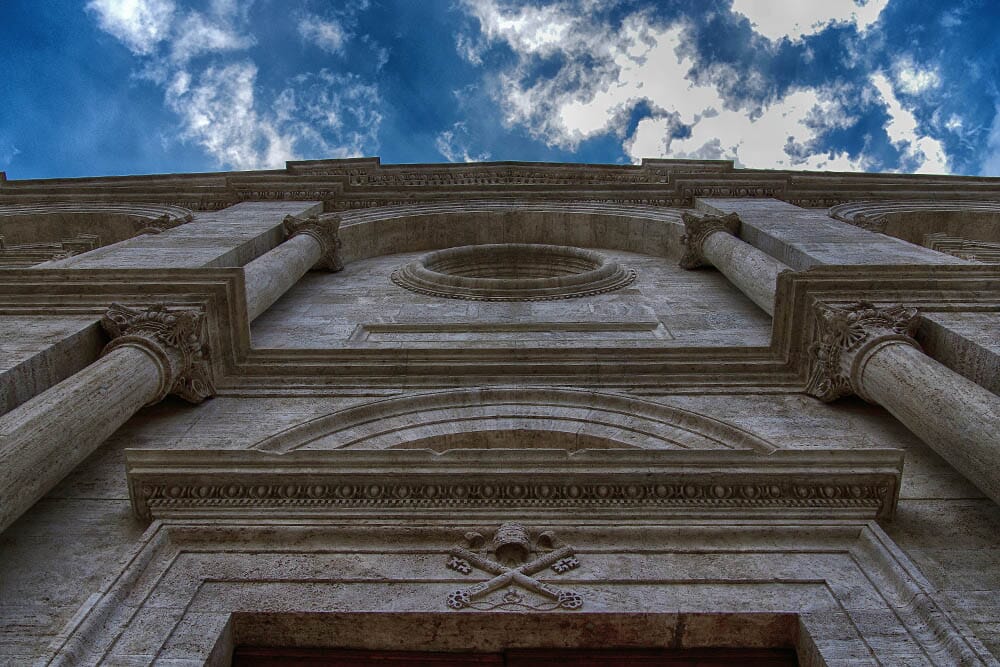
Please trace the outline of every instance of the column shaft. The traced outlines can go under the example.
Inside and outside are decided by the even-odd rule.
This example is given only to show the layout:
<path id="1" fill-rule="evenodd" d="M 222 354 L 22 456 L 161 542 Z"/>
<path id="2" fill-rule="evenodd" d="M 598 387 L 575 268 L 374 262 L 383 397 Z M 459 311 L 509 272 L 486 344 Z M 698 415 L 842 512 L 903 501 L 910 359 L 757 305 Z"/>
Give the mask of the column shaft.
<path id="1" fill-rule="evenodd" d="M 859 393 L 885 408 L 992 499 L 1000 504 L 1000 406 L 1000 397 L 942 365 L 911 345 L 891 342 L 875 350 L 859 363 L 856 377 Z"/>
<path id="2" fill-rule="evenodd" d="M 253 320 L 265 311 L 312 268 L 323 257 L 324 249 L 318 240 L 309 234 L 298 234 L 287 240 L 268 252 L 243 267 L 249 320 Z"/>
<path id="3" fill-rule="evenodd" d="M 56 485 L 138 410 L 156 397 L 163 383 L 161 366 L 152 355 L 133 345 L 122 345 L 74 375 L 23 404 L 0 418 L 0 532 Z"/>
<path id="4" fill-rule="evenodd" d="M 771 316 L 774 312 L 777 275 L 789 268 L 751 245 L 724 231 L 717 231 L 707 236 L 702 245 L 703 256 L 749 298 Z"/>

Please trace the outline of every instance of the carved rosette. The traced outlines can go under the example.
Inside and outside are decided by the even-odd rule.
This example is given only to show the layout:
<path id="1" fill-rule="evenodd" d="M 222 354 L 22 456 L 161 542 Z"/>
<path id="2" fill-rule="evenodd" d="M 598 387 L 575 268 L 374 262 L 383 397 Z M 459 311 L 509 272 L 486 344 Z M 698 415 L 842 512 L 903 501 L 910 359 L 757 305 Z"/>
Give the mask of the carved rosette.
<path id="1" fill-rule="evenodd" d="M 856 394 L 871 402 L 860 387 L 859 372 L 868 357 L 887 344 L 905 344 L 920 348 L 913 336 L 919 323 L 917 310 L 898 305 L 882 308 L 864 300 L 839 307 L 816 303 L 817 340 L 810 346 L 811 375 L 805 392 L 826 402 L 851 394 Z"/>
<path id="2" fill-rule="evenodd" d="M 680 267 L 687 269 L 692 269 L 711 264 L 703 256 L 703 242 L 712 234 L 718 232 L 725 232 L 737 237 L 741 222 L 737 214 L 731 213 L 725 216 L 698 216 L 684 211 L 682 217 L 687 233 L 682 237 L 682 241 L 685 245 L 685 253 L 680 261 Z"/>
<path id="3" fill-rule="evenodd" d="M 216 394 L 208 354 L 203 312 L 195 309 L 169 310 L 161 303 L 138 309 L 113 303 L 101 320 L 102 326 L 113 339 L 103 350 L 102 357 L 115 349 L 127 345 L 140 347 L 155 358 L 161 369 L 161 384 L 156 396 L 149 404 L 158 403 L 169 394 L 174 394 L 194 404 Z"/>
<path id="4" fill-rule="evenodd" d="M 308 235 L 315 239 L 322 247 L 322 257 L 316 266 L 334 273 L 343 270 L 343 263 L 340 250 L 342 245 L 339 236 L 340 216 L 336 215 L 318 216 L 311 216 L 307 218 L 299 218 L 290 215 L 285 217 L 283 223 L 286 235 L 289 239 L 302 233 Z"/>

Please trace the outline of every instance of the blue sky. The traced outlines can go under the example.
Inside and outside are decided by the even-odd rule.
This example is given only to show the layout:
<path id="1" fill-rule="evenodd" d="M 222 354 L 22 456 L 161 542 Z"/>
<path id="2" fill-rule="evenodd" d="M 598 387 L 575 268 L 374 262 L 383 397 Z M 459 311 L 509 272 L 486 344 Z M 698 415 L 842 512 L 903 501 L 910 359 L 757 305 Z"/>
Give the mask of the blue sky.
<path id="1" fill-rule="evenodd" d="M 646 157 L 730 159 L 751 168 L 944 173 L 1000 176 L 1000 47 L 994 37 L 1000 25 L 1000 3 L 992 0 L 563 0 L 551 3 L 516 0 L 199 0 L 4 0 L 0 42 L 5 67 L 0 83 L 0 165 L 10 179 L 277 168 L 286 160 L 380 155 L 384 163 L 513 160 L 631 163 Z"/>

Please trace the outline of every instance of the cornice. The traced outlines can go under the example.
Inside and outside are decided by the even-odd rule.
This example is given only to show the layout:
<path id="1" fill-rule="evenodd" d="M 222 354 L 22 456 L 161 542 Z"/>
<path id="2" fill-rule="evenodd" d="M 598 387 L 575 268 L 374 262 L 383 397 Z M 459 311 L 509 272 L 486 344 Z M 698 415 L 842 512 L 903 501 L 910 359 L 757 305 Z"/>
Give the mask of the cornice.
<path id="1" fill-rule="evenodd" d="M 1000 180 L 976 177 L 780 171 L 737 169 L 728 161 L 645 160 L 639 165 L 604 165 L 502 162 L 463 164 L 421 164 L 383 165 L 378 158 L 289 162 L 284 170 L 65 179 L 0 181 L 0 205 L 57 201 L 104 201 L 172 204 L 198 210 L 217 210 L 241 201 L 324 200 L 328 210 L 345 210 L 465 197 L 508 195 L 680 207 L 692 206 L 696 197 L 771 197 L 809 208 L 827 208 L 860 200 L 909 199 L 963 200 L 996 198 Z"/>
<path id="2" fill-rule="evenodd" d="M 194 307 L 205 310 L 206 337 L 212 350 L 212 369 L 219 393 L 324 394 L 338 389 L 498 385 L 515 384 L 554 385 L 571 383 L 582 386 L 689 393 L 726 392 L 802 393 L 809 379 L 810 348 L 817 335 L 812 314 L 817 302 L 838 306 L 865 300 L 880 306 L 900 304 L 924 312 L 1000 312 L 1000 265 L 897 265 L 889 266 L 827 266 L 779 275 L 772 339 L 769 347 L 669 347 L 652 344 L 575 347 L 480 345 L 463 347 L 430 345 L 403 350 L 350 341 L 335 349 L 251 349 L 242 269 L 100 269 L 0 270 L 0 315 L 93 315 L 96 322 L 113 301 L 134 307 L 160 301 L 171 307 Z"/>
<path id="3" fill-rule="evenodd" d="M 455 450 L 440 454 L 424 450 L 351 451 L 347 450 L 302 451 L 280 454 L 252 451 L 127 450 L 129 492 L 135 513 L 145 519 L 207 518 L 374 517 L 449 513 L 453 515 L 517 511 L 528 516 L 558 515 L 571 511 L 575 519 L 653 517 L 869 519 L 890 517 L 896 507 L 903 456 L 898 450 L 777 451 L 767 455 L 735 451 L 587 450 L 571 454 L 563 450 L 519 451 L 517 458 L 502 450 Z"/>

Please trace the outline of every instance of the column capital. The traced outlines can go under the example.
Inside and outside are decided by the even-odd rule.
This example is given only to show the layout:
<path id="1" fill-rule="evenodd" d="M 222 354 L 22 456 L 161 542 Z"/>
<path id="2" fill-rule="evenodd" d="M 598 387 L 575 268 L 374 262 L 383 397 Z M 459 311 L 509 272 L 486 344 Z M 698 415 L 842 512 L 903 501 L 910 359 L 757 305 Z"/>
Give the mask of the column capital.
<path id="1" fill-rule="evenodd" d="M 332 272 L 343 270 L 343 263 L 340 251 L 342 245 L 339 236 L 340 216 L 333 214 L 320 217 L 315 215 L 305 218 L 301 218 L 289 215 L 284 218 L 283 225 L 287 237 L 291 238 L 300 234 L 306 234 L 315 239 L 322 247 L 322 257 L 317 266 Z"/>
<path id="2" fill-rule="evenodd" d="M 130 308 L 116 303 L 111 305 L 101 320 L 102 326 L 113 339 L 102 351 L 102 357 L 118 347 L 127 346 L 138 347 L 152 356 L 160 366 L 161 380 L 159 391 L 150 404 L 158 403 L 170 393 L 193 403 L 198 403 L 215 394 L 215 390 L 206 341 L 204 312 L 197 309 L 168 310 L 162 302 L 141 308 Z"/>
<path id="3" fill-rule="evenodd" d="M 839 306 L 833 306 L 820 302 L 814 306 L 817 338 L 810 347 L 811 371 L 806 393 L 827 402 L 853 393 L 868 401 L 873 402 L 864 392 L 860 382 L 860 373 L 867 359 L 878 350 L 889 344 L 902 344 L 920 348 L 913 336 L 919 323 L 918 310 L 898 305 L 879 307 L 865 300 Z"/>
<path id="4" fill-rule="evenodd" d="M 724 216 L 700 216 L 684 211 L 682 217 L 686 231 L 681 242 L 685 244 L 685 252 L 680 261 L 680 267 L 687 269 L 692 269 L 711 264 L 705 258 L 703 252 L 703 245 L 708 236 L 717 232 L 725 232 L 737 237 L 741 222 L 737 213 L 731 213 Z"/>

